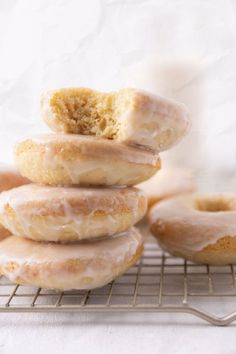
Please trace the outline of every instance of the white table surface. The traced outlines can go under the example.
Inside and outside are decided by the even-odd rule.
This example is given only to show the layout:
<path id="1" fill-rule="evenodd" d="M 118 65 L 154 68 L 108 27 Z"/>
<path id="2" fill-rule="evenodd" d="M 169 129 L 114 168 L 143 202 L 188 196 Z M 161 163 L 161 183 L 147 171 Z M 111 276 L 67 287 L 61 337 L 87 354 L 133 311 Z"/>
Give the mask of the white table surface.
<path id="1" fill-rule="evenodd" d="M 0 0 L 0 161 L 13 162 L 12 145 L 22 136 L 48 131 L 40 119 L 39 100 L 42 90 L 65 86 L 86 86 L 107 90 L 128 86 L 139 87 L 183 101 L 191 112 L 193 127 L 189 136 L 171 152 L 163 154 L 163 159 L 191 167 L 197 171 L 201 190 L 235 190 L 236 108 L 236 2 L 232 0 L 93 0 Z M 213 327 L 191 316 L 159 314 L 76 314 L 0 314 L 0 353 L 71 353 L 187 353 L 235 353 L 236 344 L 235 325 L 228 328 Z"/>
<path id="2" fill-rule="evenodd" d="M 227 327 L 220 327 L 214 326 L 190 314 L 156 313 L 94 313 L 55 313 L 0 313 L 0 353 L 22 353 L 26 354 L 48 352 L 52 351 L 58 353 L 78 353 L 82 351 L 86 353 L 145 353 L 143 352 L 157 353 L 161 352 L 182 354 L 197 353 L 235 353 L 236 342 L 235 331 L 236 322 Z M 211 303 L 206 299 L 202 301 L 198 298 L 197 302 L 190 301 L 190 304 L 217 316 L 225 316 L 235 310 L 235 301 L 233 297 L 227 298 L 213 299 Z M 176 292 L 176 289 L 168 287 L 170 293 Z M 147 242 L 156 242 L 149 238 Z M 52 302 L 44 300 L 44 304 Z"/>
<path id="3" fill-rule="evenodd" d="M 16 315 L 10 314 L 1 316 L 0 321 L 1 328 L 0 341 L 0 354 L 17 353 L 31 354 L 36 353 L 82 353 L 115 353 L 173 353 L 178 354 L 213 353 L 217 354 L 228 353 L 235 353 L 236 340 L 235 335 L 235 326 L 229 327 L 213 327 L 190 316 L 159 314 L 93 314 L 40 314 Z"/>

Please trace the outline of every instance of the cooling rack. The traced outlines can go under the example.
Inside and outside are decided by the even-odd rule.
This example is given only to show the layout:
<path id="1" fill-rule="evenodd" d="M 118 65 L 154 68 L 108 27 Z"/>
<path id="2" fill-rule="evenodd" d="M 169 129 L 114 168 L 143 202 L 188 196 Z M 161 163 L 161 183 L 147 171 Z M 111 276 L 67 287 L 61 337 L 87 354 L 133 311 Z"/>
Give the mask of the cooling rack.
<path id="1" fill-rule="evenodd" d="M 117 312 L 159 312 L 192 314 L 212 324 L 219 325 L 227 325 L 236 320 L 236 278 L 234 265 L 220 266 L 196 265 L 178 258 L 174 258 L 160 250 L 156 243 L 146 243 L 142 258 L 139 263 L 132 267 L 128 272 L 105 287 L 89 291 L 80 291 L 58 292 L 37 288 L 12 284 L 3 277 L 0 280 L 0 312 L 8 313 L 13 312 L 80 312 L 84 311 Z"/>

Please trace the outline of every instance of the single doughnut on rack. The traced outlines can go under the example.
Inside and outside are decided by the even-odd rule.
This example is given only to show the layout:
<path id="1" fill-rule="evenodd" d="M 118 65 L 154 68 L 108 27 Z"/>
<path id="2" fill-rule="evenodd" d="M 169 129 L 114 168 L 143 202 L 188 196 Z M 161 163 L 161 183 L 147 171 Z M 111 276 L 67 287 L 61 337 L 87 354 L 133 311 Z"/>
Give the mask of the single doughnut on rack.
<path id="1" fill-rule="evenodd" d="M 64 244 L 37 242 L 28 239 L 11 236 L 0 242 L 0 272 L 14 282 L 18 284 L 28 284 L 40 287 L 60 290 L 83 289 L 91 289 L 105 285 L 123 273 L 134 264 L 139 258 L 143 249 L 143 240 L 141 235 L 137 229 L 132 228 L 125 233 L 112 238 L 82 243 Z"/>
<path id="2" fill-rule="evenodd" d="M 113 186 L 134 185 L 148 179 L 160 169 L 160 160 L 158 155 L 148 150 L 125 145 L 121 143 L 100 137 L 68 134 L 48 134 L 27 138 L 19 142 L 15 148 L 15 156 L 16 164 L 21 173 L 32 181 L 45 184 L 82 185 L 100 185 Z"/>
<path id="3" fill-rule="evenodd" d="M 15 235 L 41 241 L 69 242 L 106 236 L 111 236 L 117 233 L 123 232 L 135 224 L 145 215 L 147 207 L 147 201 L 145 196 L 142 191 L 132 187 L 122 188 L 82 188 L 42 186 L 41 185 L 29 184 L 29 185 L 16 188 L 4 193 L 0 194 L 0 222 Z"/>
<path id="4" fill-rule="evenodd" d="M 175 256 L 180 256 L 197 263 L 203 263 L 215 265 L 223 265 L 236 263 L 236 195 L 224 194 L 207 195 L 195 194 L 190 195 L 181 196 L 165 200 L 153 206 L 148 215 L 152 234 L 157 238 L 158 242 L 163 249 Z"/>
<path id="5" fill-rule="evenodd" d="M 163 200 L 169 198 L 179 195 L 193 193 L 196 189 L 196 182 L 194 178 L 193 173 L 189 170 L 185 168 L 181 168 L 174 166 L 166 166 L 164 165 L 158 173 L 148 180 L 138 185 L 137 187 L 143 190 L 147 196 L 148 200 L 148 207 L 151 208 L 154 204 Z"/>
<path id="6" fill-rule="evenodd" d="M 117 92 L 105 93 L 100 92 L 86 88 L 65 88 L 47 92 L 42 96 L 41 105 L 42 117 L 51 129 L 57 132 L 102 136 L 111 139 L 126 143 L 144 146 L 158 152 L 168 149 L 177 143 L 187 133 L 190 124 L 188 112 L 184 105 L 168 99 L 135 89 L 123 89 Z"/>

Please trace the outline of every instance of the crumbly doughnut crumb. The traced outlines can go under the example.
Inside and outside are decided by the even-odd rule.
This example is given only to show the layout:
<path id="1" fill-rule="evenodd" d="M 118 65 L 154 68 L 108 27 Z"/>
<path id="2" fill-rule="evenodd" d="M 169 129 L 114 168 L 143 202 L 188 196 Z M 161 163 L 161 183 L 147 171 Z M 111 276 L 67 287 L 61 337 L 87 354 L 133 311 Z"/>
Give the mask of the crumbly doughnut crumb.
<path id="1" fill-rule="evenodd" d="M 173 101 L 141 90 L 129 88 L 122 89 L 116 92 L 105 93 L 96 91 L 88 88 L 64 88 L 46 92 L 42 95 L 41 106 L 42 118 L 53 131 L 65 133 L 99 136 L 109 139 L 114 139 L 120 142 L 130 145 L 141 146 L 147 149 L 157 152 L 163 151 L 168 149 L 180 141 L 187 132 L 190 126 L 189 115 L 185 106 L 179 103 Z"/>
<path id="2" fill-rule="evenodd" d="M 115 139 L 119 133 L 120 128 L 120 124 L 115 117 L 120 114 L 129 103 L 129 95 L 124 95 L 123 91 L 119 91 L 118 93 L 109 93 L 111 94 L 100 93 L 84 88 L 79 89 L 73 89 L 61 91 L 57 91 L 50 99 L 50 104 L 54 112 L 63 122 L 64 128 L 67 133 L 75 133 L 79 134 L 103 136 L 111 139 Z"/>
<path id="3" fill-rule="evenodd" d="M 217 241 L 216 243 L 208 245 L 208 246 L 204 248 L 201 252 L 211 252 L 215 251 L 226 252 L 235 252 L 236 250 L 236 237 L 226 236 L 218 240 Z"/>

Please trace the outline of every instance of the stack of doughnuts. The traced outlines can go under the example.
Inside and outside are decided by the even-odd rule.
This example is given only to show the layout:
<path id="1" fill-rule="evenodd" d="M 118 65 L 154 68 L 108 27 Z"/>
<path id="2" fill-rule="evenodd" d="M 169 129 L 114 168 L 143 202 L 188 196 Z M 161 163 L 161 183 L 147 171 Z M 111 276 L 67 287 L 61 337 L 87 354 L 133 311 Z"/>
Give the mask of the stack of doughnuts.
<path id="1" fill-rule="evenodd" d="M 134 226 L 146 214 L 147 200 L 143 192 L 133 186 L 146 180 L 156 173 L 160 168 L 159 152 L 167 149 L 179 141 L 189 128 L 188 113 L 183 105 L 133 89 L 124 89 L 114 93 L 101 93 L 89 89 L 79 88 L 77 89 L 64 89 L 48 92 L 42 97 L 42 117 L 56 133 L 26 138 L 18 143 L 15 148 L 15 158 L 17 166 L 22 175 L 33 183 L 3 192 L 0 196 L 0 221 L 13 235 L 0 242 L 0 272 L 16 283 L 33 285 L 61 290 L 78 289 L 90 289 L 104 285 L 124 272 L 138 260 L 142 253 L 143 241 L 141 234 Z"/>

